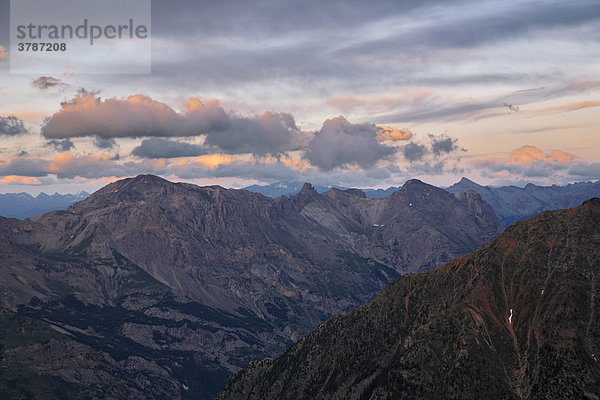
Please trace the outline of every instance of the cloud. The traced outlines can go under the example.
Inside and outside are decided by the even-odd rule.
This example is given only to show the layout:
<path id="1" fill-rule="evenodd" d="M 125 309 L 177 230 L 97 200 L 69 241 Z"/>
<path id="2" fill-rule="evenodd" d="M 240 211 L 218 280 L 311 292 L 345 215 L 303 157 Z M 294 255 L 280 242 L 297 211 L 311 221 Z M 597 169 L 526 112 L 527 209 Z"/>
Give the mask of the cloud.
<path id="1" fill-rule="evenodd" d="M 135 138 L 142 137 L 182 137 L 205 136 L 206 144 L 216 146 L 228 153 L 278 154 L 293 149 L 295 140 L 302 135 L 290 114 L 267 112 L 259 116 L 245 117 L 226 112 L 216 100 L 205 103 L 196 98 L 190 98 L 182 105 L 186 108 L 180 114 L 167 105 L 142 94 L 130 96 L 124 99 L 101 99 L 96 92 L 89 92 L 83 89 L 71 101 L 61 103 L 61 109 L 47 120 L 42 127 L 41 132 L 44 137 L 58 139 L 95 136 L 99 138 L 108 139 L 123 137 Z"/>
<path id="2" fill-rule="evenodd" d="M 222 131 L 211 131 L 207 133 L 205 143 L 208 145 L 214 145 L 227 152 L 235 154 L 244 153 L 251 153 L 256 155 L 277 154 L 281 154 L 296 148 L 296 139 L 300 138 L 302 134 L 296 125 L 293 117 L 289 114 L 281 113 L 266 112 L 258 117 L 239 117 L 231 118 L 229 127 Z"/>
<path id="3" fill-rule="evenodd" d="M 0 45 L 0 62 L 5 61 L 9 59 L 9 55 L 4 46 Z"/>
<path id="4" fill-rule="evenodd" d="M 26 133 L 29 131 L 24 127 L 23 121 L 15 116 L 9 115 L 4 117 L 0 115 L 0 135 L 8 135 L 13 136 Z"/>
<path id="5" fill-rule="evenodd" d="M 530 165 L 537 162 L 543 162 L 567 164 L 573 160 L 576 157 L 572 154 L 558 150 L 554 150 L 549 154 L 545 153 L 537 147 L 529 145 L 526 145 L 511 152 L 508 158 L 504 160 L 500 160 L 511 164 L 520 165 Z"/>
<path id="6" fill-rule="evenodd" d="M 600 106 L 600 101 L 596 100 L 590 100 L 588 101 L 573 102 L 561 105 L 549 107 L 544 108 L 536 110 L 532 110 L 532 113 L 542 114 L 551 113 L 564 112 L 575 111 L 587 108 L 596 107 Z"/>
<path id="7" fill-rule="evenodd" d="M 22 176 L 11 175 L 0 178 L 0 183 L 5 184 L 30 185 L 41 185 L 41 181 L 37 178 L 33 177 Z"/>
<path id="8" fill-rule="evenodd" d="M 581 178 L 597 180 L 600 179 L 600 162 L 592 162 L 590 163 L 578 163 L 572 166 L 568 170 L 568 175 L 575 176 Z"/>
<path id="9" fill-rule="evenodd" d="M 94 144 L 97 148 L 104 149 L 113 149 L 111 148 L 119 147 L 114 138 L 104 138 L 96 136 L 94 140 Z"/>
<path id="10" fill-rule="evenodd" d="M 158 138 L 149 138 L 151 139 L 143 140 L 141 144 L 133 149 L 132 154 L 138 157 L 147 158 L 167 158 L 190 157 L 197 156 L 207 153 L 205 146 L 186 143 L 168 139 Z"/>
<path id="11" fill-rule="evenodd" d="M 431 150 L 434 155 L 440 155 L 440 154 L 453 152 L 459 148 L 456 143 L 457 143 L 458 139 L 449 137 L 446 135 L 442 135 L 436 136 L 429 133 L 429 137 L 431 141 Z"/>
<path id="12" fill-rule="evenodd" d="M 306 150 L 306 158 L 313 165 L 327 171 L 338 167 L 355 165 L 364 168 L 372 168 L 378 161 L 388 158 L 395 153 L 396 149 L 382 144 L 377 140 L 379 128 L 372 124 L 351 124 L 344 117 L 340 116 L 324 121 L 322 127 L 308 143 Z"/>
<path id="13" fill-rule="evenodd" d="M 167 105 L 143 95 L 134 95 L 122 100 L 116 99 L 109 99 L 103 100 L 97 96 L 98 92 L 89 92 L 82 88 L 72 100 L 61 103 L 61 109 L 46 120 L 42 127 L 41 132 L 44 137 L 49 138 L 62 139 L 76 137 L 97 136 L 103 138 L 155 136 L 176 136 L 178 132 L 183 136 L 190 136 L 191 132 L 181 132 L 181 122 L 177 113 Z"/>
<path id="14" fill-rule="evenodd" d="M 35 79 L 31 83 L 33 87 L 43 91 L 56 87 L 64 87 L 69 85 L 63 82 L 59 79 L 49 76 L 42 76 Z"/>
<path id="15" fill-rule="evenodd" d="M 547 153 L 534 146 L 529 145 L 525 145 L 511 152 L 508 157 L 500 158 L 491 158 L 484 160 L 478 160 L 474 161 L 473 165 L 485 174 L 497 177 L 506 178 L 506 173 L 517 175 L 524 177 L 553 177 L 558 173 L 562 174 L 570 169 L 576 171 L 574 162 L 575 157 L 573 154 L 558 150 Z"/>
<path id="16" fill-rule="evenodd" d="M 425 145 L 421 145 L 413 142 L 406 144 L 402 149 L 402 153 L 407 160 L 412 163 L 413 162 L 419 161 L 423 159 L 427 153 L 427 148 Z"/>
<path id="17" fill-rule="evenodd" d="M 59 140 L 55 139 L 51 139 L 46 142 L 45 146 L 52 147 L 57 151 L 61 152 L 65 152 L 75 147 L 74 143 L 69 139 Z"/>
<path id="18" fill-rule="evenodd" d="M 34 177 L 42 177 L 48 175 L 48 167 L 50 163 L 49 161 L 35 157 L 15 157 L 6 161 L 0 159 L 0 176 L 8 176 L 12 175 Z"/>
<path id="19" fill-rule="evenodd" d="M 386 126 L 378 127 L 377 134 L 377 138 L 382 141 L 388 140 L 393 141 L 407 140 L 411 138 L 413 134 L 410 130 L 406 129 L 397 129 L 390 127 Z"/>

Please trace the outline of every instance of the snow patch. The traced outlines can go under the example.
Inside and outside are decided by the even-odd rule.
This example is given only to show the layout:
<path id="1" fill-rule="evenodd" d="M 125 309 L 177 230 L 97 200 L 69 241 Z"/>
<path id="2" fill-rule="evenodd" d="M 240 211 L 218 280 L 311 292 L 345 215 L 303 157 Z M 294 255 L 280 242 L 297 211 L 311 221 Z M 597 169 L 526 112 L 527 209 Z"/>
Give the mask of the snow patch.
<path id="1" fill-rule="evenodd" d="M 512 324 L 513 309 L 510 309 L 509 323 Z"/>

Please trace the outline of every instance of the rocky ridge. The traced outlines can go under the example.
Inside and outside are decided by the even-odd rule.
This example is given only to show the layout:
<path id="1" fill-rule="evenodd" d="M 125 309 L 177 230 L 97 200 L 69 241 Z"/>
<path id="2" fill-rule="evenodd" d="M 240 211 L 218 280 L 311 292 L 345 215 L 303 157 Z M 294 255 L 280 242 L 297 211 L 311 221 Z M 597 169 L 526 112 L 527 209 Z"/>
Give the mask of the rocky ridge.
<path id="1" fill-rule="evenodd" d="M 57 393 L 64 391 L 85 397 L 129 397 L 212 398 L 223 386 L 227 379 L 250 361 L 276 355 L 331 315 L 344 313 L 368 301 L 389 281 L 404 273 L 436 267 L 494 237 L 500 230 L 495 214 L 476 193 L 454 195 L 418 181 L 410 181 L 386 199 L 367 199 L 360 190 L 331 190 L 320 195 L 308 184 L 295 196 L 275 200 L 247 191 L 169 182 L 161 178 L 145 175 L 112 183 L 64 211 L 56 211 L 22 221 L 0 219 L 0 297 L 6 329 L 0 333 L 1 359 L 0 388 L 8 393 Z M 31 336 L 23 341 L 13 335 L 27 326 Z"/>
<path id="2" fill-rule="evenodd" d="M 334 316 L 277 358 L 253 362 L 230 382 L 218 400 L 301 398 L 322 399 L 488 399 L 592 399 L 600 397 L 600 318 L 598 311 L 600 296 L 600 199 L 595 198 L 574 209 L 545 212 L 533 218 L 512 225 L 499 237 L 438 269 L 402 277 L 392 282 L 369 304 L 344 316 Z"/>

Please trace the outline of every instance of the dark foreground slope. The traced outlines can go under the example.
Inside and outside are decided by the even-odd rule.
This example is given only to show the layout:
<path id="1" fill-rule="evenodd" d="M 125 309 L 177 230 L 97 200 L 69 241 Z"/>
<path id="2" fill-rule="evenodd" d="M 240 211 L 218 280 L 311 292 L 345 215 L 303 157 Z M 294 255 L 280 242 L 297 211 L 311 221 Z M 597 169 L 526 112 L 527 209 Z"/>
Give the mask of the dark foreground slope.
<path id="1" fill-rule="evenodd" d="M 459 182 L 451 186 L 447 190 L 454 193 L 472 190 L 480 194 L 485 201 L 490 204 L 498 216 L 501 224 L 507 226 L 517 221 L 525 219 L 547 210 L 572 208 L 591 198 L 600 197 L 600 181 L 575 183 L 562 186 L 540 186 L 529 183 L 525 187 L 509 186 L 496 187 L 482 186 L 466 178 L 462 178 Z"/>
<path id="2" fill-rule="evenodd" d="M 210 398 L 223 389 L 227 379 L 250 361 L 276 355 L 332 315 L 342 313 L 366 303 L 390 280 L 403 273 L 434 267 L 471 250 L 498 233 L 499 226 L 494 213 L 476 193 L 454 195 L 414 180 L 386 199 L 367 200 L 362 192 L 333 190 L 320 195 L 308 184 L 296 196 L 276 200 L 246 191 L 172 183 L 154 176 L 142 176 L 112 183 L 72 207 L 26 220 L 0 219 L 0 319 L 0 392 L 11 396 L 54 398 L 65 392 L 79 398 Z"/>
<path id="3" fill-rule="evenodd" d="M 600 395 L 600 285 L 600 199 L 593 199 L 574 209 L 544 212 L 538 216 L 511 226 L 497 239 L 489 242 L 475 251 L 436 270 L 402 277 L 391 283 L 369 304 L 347 315 L 332 318 L 276 359 L 252 363 L 231 381 L 218 399 L 448 399 L 597 399 Z"/>

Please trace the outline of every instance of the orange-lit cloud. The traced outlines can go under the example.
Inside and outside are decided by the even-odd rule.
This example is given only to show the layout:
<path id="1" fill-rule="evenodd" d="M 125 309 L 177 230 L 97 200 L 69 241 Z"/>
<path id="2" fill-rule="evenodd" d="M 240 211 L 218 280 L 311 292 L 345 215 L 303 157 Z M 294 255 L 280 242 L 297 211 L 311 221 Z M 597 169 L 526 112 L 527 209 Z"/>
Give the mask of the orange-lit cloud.
<path id="1" fill-rule="evenodd" d="M 571 162 L 575 157 L 573 154 L 567 153 L 560 150 L 555 150 L 548 154 L 545 153 L 537 147 L 529 145 L 526 145 L 511 152 L 507 160 L 509 163 L 520 165 L 528 165 L 537 162 L 556 162 L 564 164 Z"/>
<path id="2" fill-rule="evenodd" d="M 517 149 L 512 151 L 507 158 L 490 158 L 483 161 L 478 161 L 478 163 L 519 165 L 524 166 L 542 162 L 543 163 L 552 163 L 567 164 L 571 162 L 575 159 L 575 155 L 559 150 L 554 150 L 550 153 L 545 153 L 537 147 L 529 145 L 525 145 Z"/>
<path id="3" fill-rule="evenodd" d="M 561 112 L 566 112 L 579 110 L 587 108 L 596 107 L 600 106 L 600 100 L 589 100 L 587 101 L 574 102 L 556 106 L 548 107 L 532 111 L 532 113 L 537 114 L 545 114 Z"/>
<path id="4" fill-rule="evenodd" d="M 215 147 L 228 154 L 238 154 L 251 153 L 256 155 L 281 154 L 296 148 L 294 142 L 303 136 L 295 123 L 293 116 L 285 113 L 265 112 L 260 115 L 245 117 L 227 111 L 215 100 L 204 103 L 198 98 L 190 98 L 182 104 L 185 109 L 182 113 L 176 111 L 166 104 L 142 94 L 133 95 L 123 99 L 111 98 L 101 99 L 96 92 L 89 92 L 82 89 L 72 100 L 61 103 L 61 109 L 45 121 L 41 130 L 42 135 L 49 139 L 61 139 L 77 137 L 99 137 L 104 139 L 153 137 L 154 138 L 170 138 L 203 136 L 206 147 Z M 160 158 L 155 153 L 150 158 Z"/>
<path id="5" fill-rule="evenodd" d="M 513 176 L 542 178 L 543 177 L 547 178 L 553 176 L 558 173 L 562 173 L 577 164 L 573 162 L 575 155 L 559 150 L 555 150 L 549 153 L 546 153 L 535 146 L 525 145 L 511 152 L 508 157 L 500 158 L 492 158 L 474 161 L 473 165 L 478 168 L 480 172 L 498 178 L 505 178 L 508 172 Z"/>
<path id="6" fill-rule="evenodd" d="M 282 163 L 287 166 L 295 170 L 304 170 L 311 167 L 311 164 L 305 161 L 298 155 L 294 154 L 295 155 L 287 155 L 279 157 L 272 157 L 270 156 L 261 158 L 259 162 L 270 163 L 268 164 Z"/>
<path id="7" fill-rule="evenodd" d="M 11 175 L 0 178 L 0 183 L 3 184 L 11 184 L 32 185 L 40 185 L 41 181 L 37 178 L 33 177 L 21 176 L 14 175 Z"/>
<path id="8" fill-rule="evenodd" d="M 214 153 L 216 154 L 209 154 L 200 156 L 196 158 L 193 162 L 201 165 L 208 168 L 215 168 L 220 165 L 227 164 L 234 162 L 235 160 L 233 157 L 223 154 Z M 177 164 L 180 165 L 185 165 L 189 163 L 188 161 L 182 161 Z"/>
<path id="9" fill-rule="evenodd" d="M 406 140 L 410 139 L 413 135 L 411 131 L 407 129 L 397 129 L 392 127 L 386 126 L 380 126 L 377 132 L 377 138 L 383 141 L 387 140 L 394 141 Z"/>

